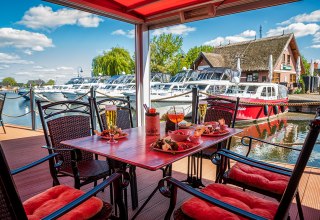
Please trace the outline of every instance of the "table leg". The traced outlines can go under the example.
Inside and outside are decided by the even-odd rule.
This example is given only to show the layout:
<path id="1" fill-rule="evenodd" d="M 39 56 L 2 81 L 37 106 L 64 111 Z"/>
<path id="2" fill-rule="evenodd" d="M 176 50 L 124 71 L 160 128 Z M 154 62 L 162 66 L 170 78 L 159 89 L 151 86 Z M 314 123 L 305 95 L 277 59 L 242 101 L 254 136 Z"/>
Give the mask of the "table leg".
<path id="1" fill-rule="evenodd" d="M 182 181 L 182 182 L 186 182 L 186 183 L 194 188 L 197 188 L 204 187 L 204 185 L 202 182 L 202 157 L 203 159 L 202 151 L 199 153 L 197 153 L 191 156 L 190 155 L 190 160 L 188 157 L 188 171 L 191 171 L 187 173 L 187 179 Z"/>
<path id="2" fill-rule="evenodd" d="M 132 218 L 132 220 L 134 220 L 140 213 L 144 207 L 145 207 L 155 194 L 159 188 L 158 184 L 157 186 L 148 197 L 147 199 L 138 210 Z M 168 165 L 163 169 L 163 177 L 170 176 L 172 175 L 172 164 Z"/>

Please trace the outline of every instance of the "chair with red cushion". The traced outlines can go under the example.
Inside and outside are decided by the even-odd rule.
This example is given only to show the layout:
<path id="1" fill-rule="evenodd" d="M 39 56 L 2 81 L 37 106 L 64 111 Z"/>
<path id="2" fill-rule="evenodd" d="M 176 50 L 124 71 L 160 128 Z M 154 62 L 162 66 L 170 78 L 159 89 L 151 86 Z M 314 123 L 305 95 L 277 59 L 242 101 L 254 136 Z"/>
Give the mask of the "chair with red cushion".
<path id="1" fill-rule="evenodd" d="M 243 191 L 239 188 L 232 187 L 228 185 L 216 183 L 210 185 L 198 191 L 183 183 L 171 177 L 168 177 L 159 182 L 159 190 L 165 196 L 170 198 L 170 205 L 167 213 L 165 219 L 169 219 L 175 209 L 178 187 L 194 196 L 194 197 L 186 201 L 174 214 L 175 219 L 265 219 L 275 219 L 277 220 L 289 218 L 289 210 L 293 199 L 296 195 L 299 183 L 312 151 L 316 143 L 320 130 L 320 108 L 316 117 L 310 124 L 310 129 L 293 170 L 282 169 L 275 166 L 270 166 L 263 162 L 255 160 L 247 160 L 242 157 L 236 158 L 235 153 L 229 153 L 225 150 L 220 150 L 216 153 L 222 157 L 227 157 L 235 159 L 239 162 L 270 172 L 271 173 L 260 173 L 261 175 L 268 176 L 271 180 L 276 181 L 272 175 L 280 175 L 284 176 L 279 180 L 280 186 L 282 181 L 287 181 L 287 184 L 285 184 L 280 201 L 271 201 L 267 199 L 258 197 Z M 279 187 L 273 185 L 274 191 L 282 191 L 283 186 Z M 246 172 L 247 166 L 239 166 L 242 171 Z"/>
<path id="2" fill-rule="evenodd" d="M 0 144 L 0 165 L 1 169 L 0 176 L 0 220 L 23 220 L 27 219 L 31 220 L 46 219 L 54 219 L 58 218 L 62 220 L 68 220 L 75 219 L 79 220 L 83 219 L 105 219 L 114 218 L 117 216 L 112 216 L 112 206 L 108 203 L 104 202 L 100 199 L 94 196 L 112 183 L 114 187 L 114 191 L 117 205 L 120 211 L 119 219 L 127 219 L 127 212 L 122 200 L 121 201 L 124 183 L 122 183 L 122 178 L 129 176 L 118 173 L 113 174 L 107 179 L 86 193 L 80 190 L 64 185 L 58 185 L 30 198 L 23 203 L 22 203 L 15 186 L 12 176 L 20 173 L 45 162 L 49 161 L 49 167 L 60 167 L 62 163 L 62 158 L 60 154 L 53 153 L 39 160 L 20 168 L 10 171 L 8 164 L 1 146 Z M 55 173 L 52 171 L 51 175 Z"/>

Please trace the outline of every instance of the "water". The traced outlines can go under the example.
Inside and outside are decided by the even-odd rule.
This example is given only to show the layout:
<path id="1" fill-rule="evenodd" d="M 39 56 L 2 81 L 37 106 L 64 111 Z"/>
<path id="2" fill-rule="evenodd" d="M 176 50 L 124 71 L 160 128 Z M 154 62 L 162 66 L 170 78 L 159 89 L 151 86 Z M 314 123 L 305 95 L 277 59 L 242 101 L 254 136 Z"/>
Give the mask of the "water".
<path id="1" fill-rule="evenodd" d="M 240 136 L 240 138 L 233 138 L 232 143 L 232 150 L 243 154 L 247 151 L 247 147 L 243 147 L 241 144 L 241 137 L 245 135 L 249 135 L 275 143 L 303 143 L 304 140 L 308 132 L 308 125 L 310 121 L 314 116 L 312 115 L 297 113 L 289 113 L 279 119 L 258 124 L 237 125 L 236 127 L 240 127 L 244 128 L 244 132 Z M 266 144 L 255 144 L 249 156 L 258 159 L 288 163 L 295 163 L 299 153 L 290 149 L 285 149 L 267 146 Z M 3 114 L 15 116 L 24 114 L 30 111 L 30 101 L 28 101 L 23 98 L 17 99 L 6 99 Z M 4 115 L 3 119 L 5 123 L 31 127 L 31 115 L 29 114 L 25 116 L 17 118 L 8 117 Z M 309 166 L 320 167 L 320 144 L 317 144 L 314 149 L 308 163 Z M 37 113 L 36 124 L 37 129 L 41 129 L 41 123 Z M 17 97 L 17 94 L 7 93 L 7 97 Z M 302 146 L 297 145 L 293 146 L 298 148 Z M 320 142 L 320 138 L 318 138 L 318 142 Z"/>

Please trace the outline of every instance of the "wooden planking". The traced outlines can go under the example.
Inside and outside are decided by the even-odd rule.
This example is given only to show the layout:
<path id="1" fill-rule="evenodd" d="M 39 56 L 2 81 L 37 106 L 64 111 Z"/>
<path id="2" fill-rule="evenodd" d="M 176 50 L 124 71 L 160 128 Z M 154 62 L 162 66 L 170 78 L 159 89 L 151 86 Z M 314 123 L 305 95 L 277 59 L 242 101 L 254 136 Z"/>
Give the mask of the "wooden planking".
<path id="1" fill-rule="evenodd" d="M 1 142 L 4 148 L 10 167 L 13 169 L 26 164 L 47 155 L 47 150 L 39 148 L 44 144 L 44 137 L 37 132 L 27 131 L 27 133 L 31 133 L 33 137 L 25 137 L 17 139 L 13 139 L 14 134 L 10 134 L 11 138 L 1 138 L 6 135 L 0 134 L 1 140 L 6 140 Z M 299 188 L 301 194 L 304 212 L 306 219 L 314 220 L 319 220 L 320 212 L 320 188 L 319 184 L 320 178 L 320 169 L 308 167 L 301 181 Z M 50 177 L 47 164 L 43 164 L 14 177 L 20 196 L 23 201 L 43 191 L 51 186 L 51 177 Z M 162 175 L 162 171 L 149 171 L 137 168 L 137 175 L 139 199 L 139 207 L 144 202 L 156 186 Z M 157 192 L 155 196 L 145 208 L 137 219 L 163 219 L 169 204 L 169 200 Z M 187 164 L 187 159 L 183 159 L 173 164 L 173 176 L 180 180 L 185 179 L 185 175 Z M 205 160 L 203 169 L 204 183 L 208 183 L 213 180 L 214 168 L 210 161 Z M 179 192 L 177 206 L 190 196 L 183 192 Z M 73 179 L 68 177 L 66 178 L 60 178 L 61 183 L 73 186 Z M 290 211 L 291 219 L 298 219 L 295 203 Z M 99 197 L 109 202 L 108 189 L 103 193 L 99 193 Z M 129 210 L 129 218 L 133 216 L 134 212 L 131 208 L 131 201 L 129 196 L 128 200 Z M 19 129 L 13 129 L 10 131 L 19 134 L 25 134 L 23 130 Z M 85 191 L 91 188 L 94 185 L 88 185 L 81 188 Z M 286 165 L 286 167 L 292 167 L 292 165 Z M 130 188 L 127 193 L 130 195 Z"/>

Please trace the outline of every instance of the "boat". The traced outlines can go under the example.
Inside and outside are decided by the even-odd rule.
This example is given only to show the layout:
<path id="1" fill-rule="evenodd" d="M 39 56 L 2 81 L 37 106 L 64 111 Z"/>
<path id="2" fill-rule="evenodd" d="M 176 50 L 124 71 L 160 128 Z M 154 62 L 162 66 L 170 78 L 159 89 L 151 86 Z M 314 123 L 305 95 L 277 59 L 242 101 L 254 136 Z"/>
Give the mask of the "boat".
<path id="1" fill-rule="evenodd" d="M 225 98 L 233 98 L 238 97 L 240 98 L 240 102 L 237 115 L 237 121 L 242 121 L 249 122 L 253 121 L 269 119 L 277 116 L 284 113 L 288 112 L 288 91 L 287 87 L 279 84 L 273 83 L 234 83 L 233 85 L 229 86 L 225 93 L 217 96 Z"/>
<path id="2" fill-rule="evenodd" d="M 35 100 L 45 101 L 49 101 L 48 99 L 41 94 L 41 91 L 48 89 L 53 86 L 46 86 L 42 87 L 35 87 L 34 90 L 34 94 Z M 23 96 L 26 100 L 30 100 L 30 89 L 24 88 L 20 88 L 18 91 L 18 95 Z"/>

